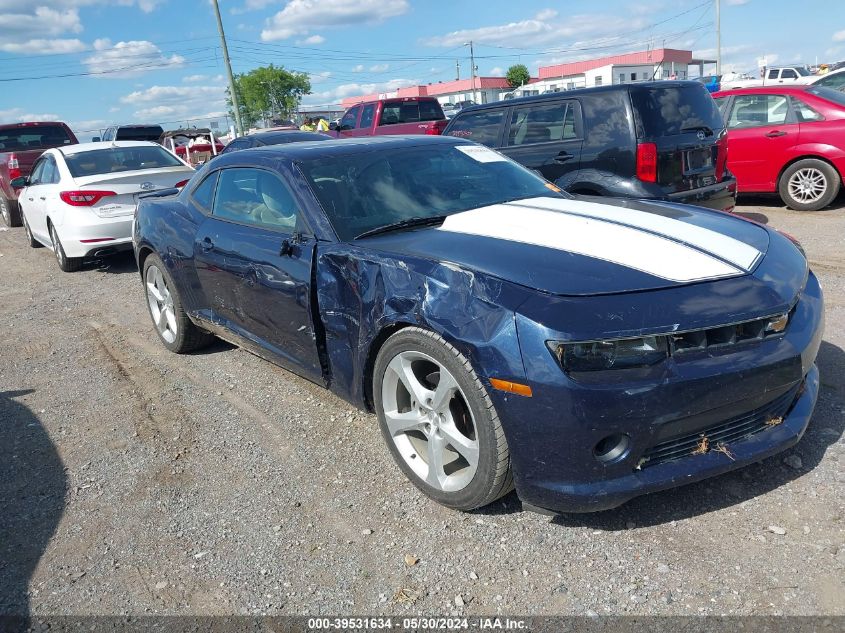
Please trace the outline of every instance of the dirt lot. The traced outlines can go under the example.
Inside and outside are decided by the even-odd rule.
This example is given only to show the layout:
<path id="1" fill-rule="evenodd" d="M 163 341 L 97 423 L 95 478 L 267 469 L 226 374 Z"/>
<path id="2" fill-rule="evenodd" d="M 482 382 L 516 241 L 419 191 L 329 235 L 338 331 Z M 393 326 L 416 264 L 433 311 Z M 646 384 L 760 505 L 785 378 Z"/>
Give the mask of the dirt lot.
<path id="1" fill-rule="evenodd" d="M 0 232 L 0 613 L 75 614 L 331 614 L 404 613 L 627 614 L 845 614 L 845 280 L 845 200 L 832 210 L 800 215 L 769 200 L 755 198 L 739 210 L 801 239 L 827 294 L 827 330 L 818 361 L 824 386 L 809 432 L 795 449 L 731 475 L 634 501 L 613 512 L 552 518 L 524 511 L 513 493 L 486 511 L 459 515 L 424 499 L 391 462 L 373 416 L 361 413 L 319 388 L 226 343 L 187 357 L 170 354 L 158 343 L 144 304 L 139 278 L 130 256 L 93 263 L 77 274 L 61 274 L 48 249 L 30 250 L 21 228 Z"/>

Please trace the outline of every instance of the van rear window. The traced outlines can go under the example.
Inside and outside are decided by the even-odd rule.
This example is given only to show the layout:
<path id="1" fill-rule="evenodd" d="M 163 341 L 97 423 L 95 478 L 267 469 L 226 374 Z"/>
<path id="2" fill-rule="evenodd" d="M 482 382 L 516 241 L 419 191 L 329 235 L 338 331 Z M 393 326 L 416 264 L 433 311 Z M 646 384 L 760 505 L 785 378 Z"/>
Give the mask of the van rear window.
<path id="1" fill-rule="evenodd" d="M 406 101 L 386 102 L 383 107 L 379 125 L 388 125 L 404 123 L 410 123 L 422 121 L 431 121 L 445 119 L 440 103 L 435 100 L 425 100 L 423 101 Z"/>
<path id="2" fill-rule="evenodd" d="M 144 140 L 151 141 L 157 141 L 164 132 L 162 126 L 147 126 L 145 127 L 124 127 L 118 128 L 117 134 L 115 140 L 140 141 Z"/>
<path id="3" fill-rule="evenodd" d="M 632 88 L 630 92 L 639 138 L 649 138 L 676 135 L 704 127 L 717 131 L 724 127 L 718 107 L 704 86 L 698 83 L 654 88 Z"/>

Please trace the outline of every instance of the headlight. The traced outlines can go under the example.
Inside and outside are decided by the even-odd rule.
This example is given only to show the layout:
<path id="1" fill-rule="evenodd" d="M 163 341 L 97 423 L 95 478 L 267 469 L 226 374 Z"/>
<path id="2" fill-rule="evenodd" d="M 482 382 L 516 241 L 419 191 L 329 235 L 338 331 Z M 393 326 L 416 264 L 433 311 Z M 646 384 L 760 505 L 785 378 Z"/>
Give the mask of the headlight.
<path id="1" fill-rule="evenodd" d="M 651 336 L 638 338 L 574 343 L 565 343 L 557 341 L 548 341 L 548 346 L 558 359 L 564 370 L 568 372 L 579 372 L 642 367 L 654 365 L 668 358 L 669 352 L 666 336 Z"/>

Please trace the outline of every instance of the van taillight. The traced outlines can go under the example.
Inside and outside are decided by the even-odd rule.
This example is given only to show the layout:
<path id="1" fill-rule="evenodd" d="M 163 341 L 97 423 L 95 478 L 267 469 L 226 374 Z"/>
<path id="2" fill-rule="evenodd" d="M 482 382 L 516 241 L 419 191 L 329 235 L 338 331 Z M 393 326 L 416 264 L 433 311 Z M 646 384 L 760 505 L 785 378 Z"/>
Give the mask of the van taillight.
<path id="1" fill-rule="evenodd" d="M 21 171 L 19 167 L 19 162 L 14 153 L 9 155 L 8 164 L 9 176 L 10 180 L 20 177 L 22 175 Z"/>
<path id="2" fill-rule="evenodd" d="M 426 128 L 425 133 L 427 135 L 440 135 L 446 127 L 448 123 L 446 120 L 439 120 L 435 121 Z"/>
<path id="3" fill-rule="evenodd" d="M 636 174 L 639 179 L 644 182 L 657 182 L 657 147 L 655 143 L 638 143 L 637 147 L 636 166 Z"/>

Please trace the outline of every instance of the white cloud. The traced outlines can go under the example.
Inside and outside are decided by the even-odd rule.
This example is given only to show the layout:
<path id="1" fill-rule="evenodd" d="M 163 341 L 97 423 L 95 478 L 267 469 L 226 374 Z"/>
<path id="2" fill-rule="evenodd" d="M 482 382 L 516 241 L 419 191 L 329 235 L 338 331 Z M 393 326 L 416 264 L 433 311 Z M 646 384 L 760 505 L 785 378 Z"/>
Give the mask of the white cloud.
<path id="1" fill-rule="evenodd" d="M 142 40 L 138 41 L 119 42 L 113 45 L 108 38 L 95 40 L 94 44 L 95 52 L 83 60 L 89 71 L 97 76 L 112 78 L 124 78 L 134 76 L 152 70 L 171 67 L 178 67 L 184 64 L 185 58 L 175 54 L 169 57 L 163 55 L 159 47 L 151 42 Z"/>
<path id="2" fill-rule="evenodd" d="M 20 122 L 58 121 L 62 118 L 58 114 L 35 113 L 27 112 L 21 108 L 13 108 L 6 110 L 0 110 L 0 120 Z"/>
<path id="3" fill-rule="evenodd" d="M 315 92 L 303 98 L 303 105 L 320 105 L 339 104 L 343 98 L 361 95 L 393 91 L 403 87 L 417 85 L 421 82 L 417 79 L 404 79 L 396 78 L 385 82 L 367 83 L 351 83 L 340 85 L 333 89 L 320 92 Z"/>
<path id="4" fill-rule="evenodd" d="M 534 18 L 541 21 L 548 20 L 552 19 L 558 15 L 557 11 L 553 9 L 542 9 Z"/>
<path id="5" fill-rule="evenodd" d="M 834 32 L 833 38 L 832 36 L 833 41 L 845 41 L 845 30 L 842 30 L 835 33 Z"/>
<path id="6" fill-rule="evenodd" d="M 31 39 L 26 41 L 17 43 L 11 42 L 0 43 L 0 50 L 8 53 L 33 55 L 36 54 L 60 54 L 80 52 L 88 48 L 80 39 Z"/>
<path id="7" fill-rule="evenodd" d="M 200 74 L 192 74 L 194 75 L 189 75 L 182 78 L 182 82 L 187 83 L 196 83 L 206 81 L 209 77 L 208 75 Z"/>
<path id="8" fill-rule="evenodd" d="M 735 6 L 739 6 L 747 4 L 752 0 L 727 0 L 726 3 L 728 5 Z"/>
<path id="9" fill-rule="evenodd" d="M 369 71 L 372 72 L 378 73 L 387 71 L 389 68 L 389 64 L 377 64 L 369 67 Z"/>
<path id="10" fill-rule="evenodd" d="M 352 71 L 357 73 L 362 72 L 366 69 L 365 68 L 363 65 L 360 64 L 353 67 Z"/>
<path id="11" fill-rule="evenodd" d="M 503 77 L 505 74 L 505 70 L 502 68 L 497 66 L 497 67 L 492 68 L 489 72 L 489 76 L 496 77 Z"/>
<path id="12" fill-rule="evenodd" d="M 410 7 L 408 0 L 289 0 L 283 9 L 267 20 L 261 34 L 262 40 L 269 41 L 286 39 L 295 35 L 307 35 L 313 28 L 347 26 L 379 23 L 407 12 Z"/>
<path id="13" fill-rule="evenodd" d="M 309 45 L 318 45 L 323 43 L 327 40 L 323 36 L 319 35 L 313 35 L 306 38 L 299 43 Z"/>
<path id="14" fill-rule="evenodd" d="M 217 111 L 224 112 L 226 107 L 224 86 L 220 85 L 164 86 L 155 85 L 145 89 L 134 91 L 120 99 L 120 103 L 137 108 L 134 112 L 135 119 L 151 121 L 169 119 L 202 118 L 221 116 Z M 214 110 L 209 114 L 209 109 Z"/>
<path id="15" fill-rule="evenodd" d="M 57 9 L 39 4 L 33 9 L 30 4 L 23 6 L 0 0 L 0 51 L 21 54 L 40 54 L 76 52 L 86 47 L 79 39 L 62 39 L 58 37 L 70 33 L 80 33 L 83 28 L 77 10 L 73 8 Z M 34 33 L 41 37 L 33 38 Z"/>
<path id="16" fill-rule="evenodd" d="M 325 71 L 318 73 L 309 75 L 309 79 L 312 85 L 322 83 L 328 80 L 333 74 L 329 71 Z"/>
<path id="17" fill-rule="evenodd" d="M 9 53 L 30 55 L 80 52 L 86 48 L 85 44 L 77 38 L 61 38 L 60 36 L 83 32 L 83 26 L 79 14 L 79 8 L 85 6 L 115 4 L 128 7 L 135 6 L 148 13 L 165 0 L 0 0 L 0 51 Z"/>
<path id="18" fill-rule="evenodd" d="M 643 26 L 645 17 L 630 18 L 609 14 L 596 14 L 567 16 L 563 19 L 553 20 L 550 10 L 544 10 L 531 19 L 500 25 L 459 30 L 422 40 L 425 45 L 444 47 L 458 47 L 471 40 L 477 44 L 524 46 L 526 41 L 530 41 L 533 47 L 548 46 L 555 46 L 568 39 L 585 36 L 604 37 L 612 36 L 617 38 L 635 28 Z M 570 47 L 577 48 L 577 42 Z"/>

